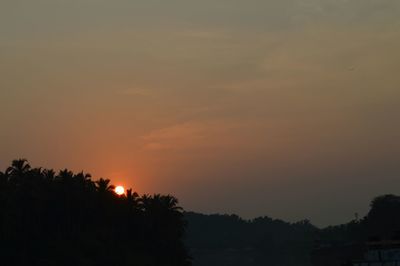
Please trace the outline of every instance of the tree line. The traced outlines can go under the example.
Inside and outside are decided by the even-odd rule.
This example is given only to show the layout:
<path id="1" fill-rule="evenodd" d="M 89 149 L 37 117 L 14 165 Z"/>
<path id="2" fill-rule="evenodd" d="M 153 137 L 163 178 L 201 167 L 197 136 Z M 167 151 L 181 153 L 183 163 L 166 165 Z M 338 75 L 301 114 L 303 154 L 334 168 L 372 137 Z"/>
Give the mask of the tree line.
<path id="1" fill-rule="evenodd" d="M 32 168 L 26 160 L 16 160 L 4 171 L 0 172 L 0 265 L 83 266 L 188 266 L 192 264 L 192 259 L 188 250 L 193 255 L 193 265 L 198 266 L 220 265 L 233 266 L 279 265 L 290 266 L 310 266 L 310 255 L 318 244 L 337 247 L 364 243 L 369 240 L 390 239 L 400 240 L 400 196 L 392 195 L 379 196 L 372 200 L 369 211 L 364 218 L 353 220 L 341 225 L 319 228 L 313 225 L 307 220 L 291 223 L 265 216 L 251 220 L 245 220 L 235 215 L 207 215 L 183 211 L 176 198 L 170 195 L 140 195 L 129 188 L 124 195 L 118 196 L 108 179 L 93 180 L 89 174 L 83 172 L 75 173 L 66 169 L 57 173 L 52 169 Z"/>
<path id="2" fill-rule="evenodd" d="M 104 265 L 133 266 L 184 266 L 191 265 L 191 259 L 183 241 L 186 225 L 182 210 L 176 198 L 170 195 L 140 195 L 130 189 L 120 196 L 114 192 L 114 187 L 108 179 L 91 180 L 91 175 L 83 172 L 75 173 L 66 169 L 57 173 L 52 169 L 34 168 L 24 159 L 16 160 L 4 171 L 0 173 L 0 265 L 39 265 L 44 266 L 57 265 L 100 266 Z"/>
<path id="3" fill-rule="evenodd" d="M 219 214 L 207 215 L 190 212 L 184 213 L 189 224 L 186 242 L 192 252 L 195 266 L 219 265 L 240 266 L 260 266 L 264 265 L 275 266 L 311 266 L 313 253 L 319 249 L 336 250 L 348 249 L 354 247 L 364 247 L 367 242 L 383 240 L 400 240 L 400 196 L 394 195 L 383 195 L 374 198 L 371 202 L 369 212 L 360 219 L 355 219 L 343 224 L 321 228 L 315 226 L 308 220 L 291 223 L 265 216 L 250 220 L 245 220 L 235 215 L 223 215 Z"/>

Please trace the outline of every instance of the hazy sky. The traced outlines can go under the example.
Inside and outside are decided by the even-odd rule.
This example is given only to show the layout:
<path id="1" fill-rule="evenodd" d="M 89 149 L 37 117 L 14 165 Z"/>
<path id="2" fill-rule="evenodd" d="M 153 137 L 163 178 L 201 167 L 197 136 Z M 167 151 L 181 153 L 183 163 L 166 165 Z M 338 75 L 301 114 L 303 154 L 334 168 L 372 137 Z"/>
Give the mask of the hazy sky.
<path id="1" fill-rule="evenodd" d="M 4 169 L 13 158 L 28 158 L 32 165 L 88 171 L 96 178 L 103 176 L 144 193 L 171 193 L 177 196 L 186 209 L 209 213 L 218 212 L 239 214 L 247 218 L 266 215 L 291 221 L 308 218 L 319 226 L 350 221 L 356 212 L 364 215 L 373 196 L 385 193 L 400 193 L 400 0 L 158 0 L 0 0 L 0 168 Z"/>

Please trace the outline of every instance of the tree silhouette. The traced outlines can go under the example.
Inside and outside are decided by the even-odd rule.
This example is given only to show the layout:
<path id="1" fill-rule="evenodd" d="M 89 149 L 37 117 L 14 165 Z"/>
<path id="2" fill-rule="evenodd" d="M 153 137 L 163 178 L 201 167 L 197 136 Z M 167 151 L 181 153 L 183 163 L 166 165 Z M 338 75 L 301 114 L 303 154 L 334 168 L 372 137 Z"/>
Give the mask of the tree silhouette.
<path id="1" fill-rule="evenodd" d="M 50 169 L 32 168 L 25 159 L 14 160 L 4 172 L 0 172 L 0 259 L 2 265 L 62 265 L 95 266 L 99 265 L 174 266 L 184 266 L 191 264 L 183 239 L 185 228 L 182 211 L 176 199 L 169 195 L 142 196 L 128 188 L 126 195 L 119 196 L 114 193 L 114 187 L 108 179 L 91 180 L 91 175 L 81 172 L 76 174 L 66 168 L 58 173 Z"/>
<path id="2" fill-rule="evenodd" d="M 95 182 L 97 191 L 103 194 L 112 193 L 116 186 L 110 185 L 110 181 L 111 180 L 107 179 L 100 178 L 99 180 Z"/>
<path id="3" fill-rule="evenodd" d="M 6 173 L 17 176 L 22 176 L 28 172 L 31 168 L 31 167 L 27 161 L 26 159 L 20 159 L 16 160 L 13 160 L 11 166 L 7 168 Z"/>

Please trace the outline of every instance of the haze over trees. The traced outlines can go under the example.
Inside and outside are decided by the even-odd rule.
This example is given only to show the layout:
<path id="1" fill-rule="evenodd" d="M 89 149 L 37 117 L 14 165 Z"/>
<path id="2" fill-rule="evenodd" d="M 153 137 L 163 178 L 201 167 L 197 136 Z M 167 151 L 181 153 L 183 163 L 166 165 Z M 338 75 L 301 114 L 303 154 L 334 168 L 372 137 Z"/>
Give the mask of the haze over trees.
<path id="1" fill-rule="evenodd" d="M 309 265 L 310 257 L 310 252 L 319 233 L 319 229 L 311 224 L 308 220 L 300 221 L 296 223 L 290 223 L 280 220 L 267 217 L 260 217 L 253 220 L 245 220 L 235 215 L 223 215 L 217 214 L 211 215 L 207 215 L 190 212 L 184 214 L 188 222 L 187 244 L 191 249 L 194 259 L 194 266 L 218 265 L 241 266 L 282 265 L 286 266 L 297 265 Z"/>
<path id="2" fill-rule="evenodd" d="M 57 173 L 51 169 L 32 168 L 26 160 L 15 160 L 4 172 L 0 172 L 0 257 L 2 265 L 78 265 L 87 266 L 92 265 L 145 266 L 184 266 L 192 264 L 183 242 L 185 227 L 182 210 L 179 206 L 177 199 L 169 195 L 140 195 L 128 189 L 125 195 L 119 196 L 114 192 L 114 188 L 107 179 L 92 180 L 90 175 L 83 172 L 74 173 L 66 169 Z"/>
<path id="3" fill-rule="evenodd" d="M 235 215 L 207 215 L 189 212 L 184 214 L 188 222 L 187 243 L 193 255 L 195 266 L 219 265 L 240 266 L 244 265 L 249 266 L 311 266 L 311 254 L 320 247 L 331 249 L 340 250 L 344 247 L 351 250 L 358 247 L 363 247 L 368 240 L 400 240 L 400 196 L 392 195 L 382 195 L 373 199 L 370 205 L 370 210 L 363 219 L 349 221 L 345 224 L 320 228 L 313 225 L 307 220 L 291 223 L 268 217 L 260 217 L 253 220 L 244 220 Z"/>

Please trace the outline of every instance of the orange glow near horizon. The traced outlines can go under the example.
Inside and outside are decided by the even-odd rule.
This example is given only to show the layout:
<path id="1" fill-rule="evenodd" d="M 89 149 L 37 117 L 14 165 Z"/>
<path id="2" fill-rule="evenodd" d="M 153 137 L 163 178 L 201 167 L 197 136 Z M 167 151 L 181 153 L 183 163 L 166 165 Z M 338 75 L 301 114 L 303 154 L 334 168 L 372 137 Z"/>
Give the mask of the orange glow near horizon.
<path id="1" fill-rule="evenodd" d="M 125 192 L 125 190 L 123 186 L 116 186 L 115 191 L 116 194 L 119 195 L 123 195 Z"/>

